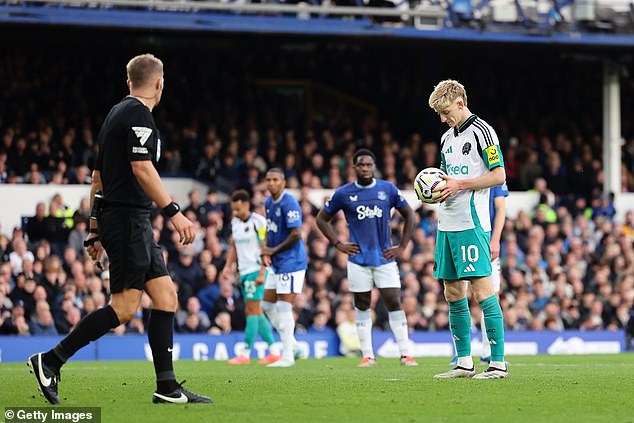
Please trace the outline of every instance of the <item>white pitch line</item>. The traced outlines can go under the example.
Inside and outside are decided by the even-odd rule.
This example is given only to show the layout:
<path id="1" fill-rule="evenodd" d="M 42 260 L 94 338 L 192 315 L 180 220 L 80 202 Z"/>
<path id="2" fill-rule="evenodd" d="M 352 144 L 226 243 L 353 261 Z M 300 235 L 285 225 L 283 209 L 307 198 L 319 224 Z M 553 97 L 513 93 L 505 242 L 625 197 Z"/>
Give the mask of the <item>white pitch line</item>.
<path id="1" fill-rule="evenodd" d="M 576 364 L 568 363 L 557 364 L 551 363 L 534 363 L 530 364 L 524 363 L 509 363 L 509 367 L 616 367 L 614 366 L 622 367 L 634 367 L 634 363 L 617 363 L 613 364 L 601 363 Z"/>

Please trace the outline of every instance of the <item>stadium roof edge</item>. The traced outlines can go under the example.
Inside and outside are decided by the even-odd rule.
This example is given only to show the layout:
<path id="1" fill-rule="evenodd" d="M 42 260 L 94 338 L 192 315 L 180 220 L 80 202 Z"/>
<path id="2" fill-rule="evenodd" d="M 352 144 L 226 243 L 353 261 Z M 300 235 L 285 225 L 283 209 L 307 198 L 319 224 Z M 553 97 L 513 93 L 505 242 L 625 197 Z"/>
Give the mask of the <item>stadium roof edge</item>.
<path id="1" fill-rule="evenodd" d="M 455 41 L 485 43 L 511 43 L 545 45 L 558 45 L 625 48 L 634 46 L 634 35 L 575 33 L 530 34 L 518 32 L 484 32 L 472 29 L 446 28 L 431 30 L 423 30 L 412 27 L 399 28 L 375 24 L 367 19 L 349 20 L 322 18 L 300 19 L 292 17 L 253 16 L 210 13 L 175 12 L 169 11 L 79 8 L 73 7 L 44 7 L 24 5 L 1 5 L 0 10 L 0 23 L 7 24 L 119 28 L 143 30 L 215 32 L 238 33 L 262 33 L 280 35 L 301 35 L 397 38 L 439 41 Z"/>

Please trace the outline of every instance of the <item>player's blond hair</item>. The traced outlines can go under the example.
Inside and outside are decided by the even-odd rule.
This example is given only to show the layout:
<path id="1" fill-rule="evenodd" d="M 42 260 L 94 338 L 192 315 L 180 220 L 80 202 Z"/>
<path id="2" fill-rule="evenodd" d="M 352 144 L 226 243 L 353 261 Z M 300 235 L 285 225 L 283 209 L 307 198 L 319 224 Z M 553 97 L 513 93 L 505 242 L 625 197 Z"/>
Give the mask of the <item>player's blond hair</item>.
<path id="1" fill-rule="evenodd" d="M 128 63 L 126 67 L 128 80 L 129 80 L 132 87 L 136 88 L 141 87 L 151 82 L 154 77 L 158 77 L 163 75 L 163 62 L 152 54 L 144 54 L 133 57 Z"/>
<path id="2" fill-rule="evenodd" d="M 462 84 L 455 80 L 448 79 L 440 82 L 435 86 L 433 91 L 429 98 L 429 106 L 435 111 L 439 113 L 444 110 L 445 110 L 458 98 L 462 98 L 466 107 L 467 103 L 467 96 L 465 88 Z"/>

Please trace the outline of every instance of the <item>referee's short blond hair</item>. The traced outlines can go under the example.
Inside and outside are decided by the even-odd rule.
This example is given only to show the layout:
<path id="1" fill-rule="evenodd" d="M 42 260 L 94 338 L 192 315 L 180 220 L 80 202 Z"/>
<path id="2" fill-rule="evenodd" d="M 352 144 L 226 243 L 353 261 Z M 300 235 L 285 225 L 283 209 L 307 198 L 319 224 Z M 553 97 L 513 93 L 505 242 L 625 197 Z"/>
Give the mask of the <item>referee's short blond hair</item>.
<path id="1" fill-rule="evenodd" d="M 438 113 L 446 109 L 458 98 L 462 98 L 466 107 L 467 103 L 467 96 L 465 88 L 462 84 L 455 80 L 448 79 L 440 82 L 435 86 L 433 91 L 429 98 L 429 106 Z"/>
<path id="2" fill-rule="evenodd" d="M 143 54 L 134 57 L 129 61 L 126 67 L 128 80 L 133 88 L 141 87 L 151 82 L 154 77 L 163 77 L 163 62 L 152 54 Z"/>

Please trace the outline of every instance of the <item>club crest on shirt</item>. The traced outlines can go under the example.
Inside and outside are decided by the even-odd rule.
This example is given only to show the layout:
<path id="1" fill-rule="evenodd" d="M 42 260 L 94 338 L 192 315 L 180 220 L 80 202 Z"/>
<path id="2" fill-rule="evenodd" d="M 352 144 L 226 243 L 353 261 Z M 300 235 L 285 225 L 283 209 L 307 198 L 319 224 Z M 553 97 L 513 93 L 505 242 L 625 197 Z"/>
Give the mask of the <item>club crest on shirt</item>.
<path id="1" fill-rule="evenodd" d="M 470 152 L 472 147 L 470 142 L 467 142 L 463 145 L 462 150 L 462 154 L 464 155 L 468 155 Z"/>
<path id="2" fill-rule="evenodd" d="M 281 215 L 281 209 L 277 208 L 279 209 L 276 209 L 275 213 L 276 217 L 280 217 Z"/>
<path id="3" fill-rule="evenodd" d="M 387 199 L 387 194 L 383 191 L 378 191 L 377 196 L 379 200 L 383 200 L 382 201 Z"/>
<path id="4" fill-rule="evenodd" d="M 292 223 L 297 221 L 300 220 L 300 212 L 297 210 L 289 210 L 287 213 L 287 219 L 289 223 Z"/>

